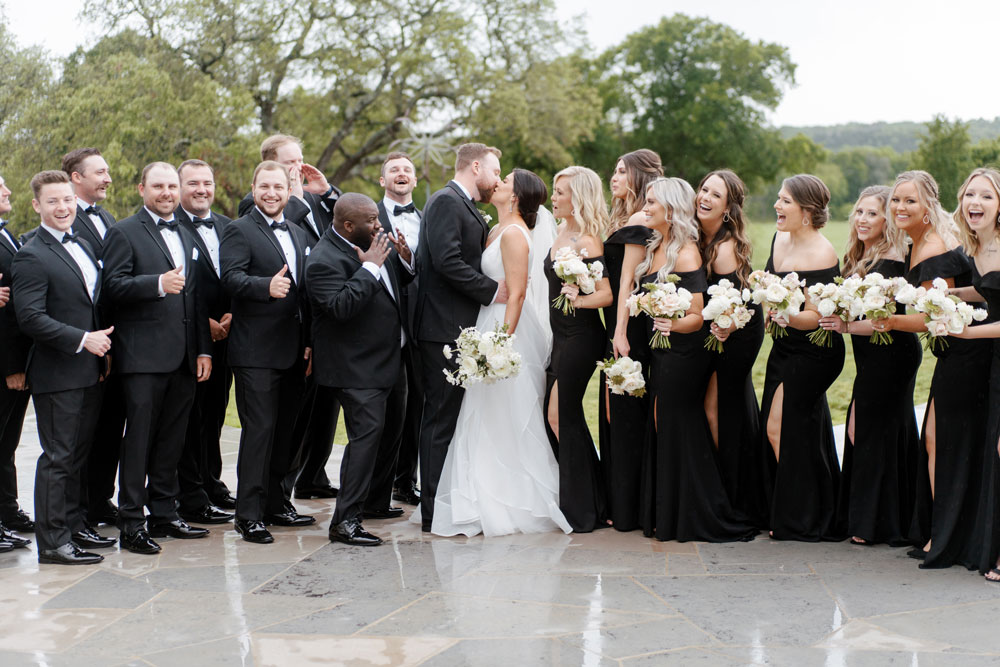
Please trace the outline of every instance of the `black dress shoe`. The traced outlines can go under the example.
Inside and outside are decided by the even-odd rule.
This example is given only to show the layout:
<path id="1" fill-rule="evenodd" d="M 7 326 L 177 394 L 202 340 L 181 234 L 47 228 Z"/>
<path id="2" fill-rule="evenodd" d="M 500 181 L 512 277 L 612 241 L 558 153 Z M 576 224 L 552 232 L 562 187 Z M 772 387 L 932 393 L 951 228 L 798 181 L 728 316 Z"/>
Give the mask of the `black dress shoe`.
<path id="1" fill-rule="evenodd" d="M 161 548 L 150 536 L 146 530 L 140 528 L 132 532 L 122 531 L 119 539 L 121 548 L 125 549 L 134 553 L 149 555 L 159 553 Z"/>
<path id="2" fill-rule="evenodd" d="M 213 505 L 224 510 L 232 510 L 236 509 L 236 499 L 228 490 L 225 494 L 212 497 L 210 499 Z"/>
<path id="3" fill-rule="evenodd" d="M 271 533 L 265 527 L 262 521 L 236 519 L 234 523 L 236 532 L 241 535 L 242 539 L 248 542 L 262 544 L 272 543 L 274 539 Z"/>
<path id="4" fill-rule="evenodd" d="M 23 510 L 19 509 L 15 513 L 0 519 L 0 523 L 10 530 L 22 532 L 34 532 L 35 528 L 35 524 Z"/>
<path id="5" fill-rule="evenodd" d="M 104 560 L 104 556 L 84 551 L 72 541 L 54 549 L 40 551 L 38 555 L 38 562 L 51 564 L 76 565 L 96 564 Z"/>
<path id="6" fill-rule="evenodd" d="M 89 526 L 85 526 L 82 530 L 78 531 L 72 535 L 72 541 L 78 546 L 82 548 L 106 548 L 111 547 L 116 543 L 116 539 L 111 537 L 105 537 L 99 534 Z"/>
<path id="7" fill-rule="evenodd" d="M 394 489 L 392 495 L 392 499 L 410 505 L 418 505 L 420 502 L 420 494 L 415 485 L 412 484 L 407 487 Z"/>
<path id="8" fill-rule="evenodd" d="M 331 527 L 328 533 L 330 541 L 338 541 L 346 544 L 358 546 L 376 546 L 382 544 L 382 539 L 366 531 L 358 519 L 354 519 L 344 521 Z"/>
<path id="9" fill-rule="evenodd" d="M 212 505 L 207 505 L 195 511 L 185 511 L 181 510 L 178 512 L 180 517 L 189 523 L 208 524 L 218 524 L 230 522 L 234 517 L 234 513 L 226 512 Z"/>
<path id="10" fill-rule="evenodd" d="M 299 515 L 295 509 L 286 509 L 283 512 L 275 514 L 266 514 L 264 517 L 264 524 L 291 527 L 300 527 L 313 524 L 315 523 L 315 517 L 308 515 Z"/>
<path id="11" fill-rule="evenodd" d="M 367 519 L 384 519 L 397 518 L 403 515 L 405 511 L 401 508 L 395 507 L 386 507 L 388 508 L 370 510 L 366 509 L 363 512 L 363 517 Z"/>
<path id="12" fill-rule="evenodd" d="M 294 497 L 298 499 L 308 499 L 321 498 L 325 499 L 332 498 L 336 498 L 339 490 L 331 485 L 317 486 L 307 486 L 297 485 L 294 490 Z"/>
<path id="13" fill-rule="evenodd" d="M 12 543 L 2 539 L 0 539 L 0 553 L 3 553 L 11 551 L 15 548 Z"/>
<path id="14" fill-rule="evenodd" d="M 149 527 L 149 534 L 154 537 L 171 537 L 181 539 L 194 539 L 206 537 L 210 534 L 208 529 L 191 526 L 181 519 L 155 524 Z"/>
<path id="15" fill-rule="evenodd" d="M 86 514 L 88 523 L 92 526 L 97 526 L 100 524 L 105 524 L 111 526 L 116 526 L 118 521 L 118 510 L 110 501 L 106 501 L 103 505 L 94 506 L 89 508 Z"/>
<path id="16" fill-rule="evenodd" d="M 0 523 L 0 540 L 11 544 L 13 548 L 25 548 L 30 544 L 30 540 L 20 537 L 12 532 L 4 525 Z"/>

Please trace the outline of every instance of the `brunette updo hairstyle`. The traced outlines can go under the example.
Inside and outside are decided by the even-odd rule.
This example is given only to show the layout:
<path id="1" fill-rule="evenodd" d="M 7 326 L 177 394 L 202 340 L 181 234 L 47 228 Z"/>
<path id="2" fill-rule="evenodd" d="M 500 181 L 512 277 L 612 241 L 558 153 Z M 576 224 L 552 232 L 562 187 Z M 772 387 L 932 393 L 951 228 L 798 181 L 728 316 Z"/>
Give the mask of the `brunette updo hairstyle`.
<path id="1" fill-rule="evenodd" d="M 831 196 L 829 189 L 822 180 L 812 174 L 798 174 L 784 180 L 782 186 L 787 190 L 794 202 L 800 206 L 808 215 L 811 226 L 816 229 L 824 227 L 829 218 L 829 211 L 828 206 Z"/>
<path id="2" fill-rule="evenodd" d="M 534 229 L 538 209 L 548 198 L 547 188 L 543 180 L 533 172 L 516 167 L 513 171 L 513 191 L 517 198 L 517 208 L 528 229 Z"/>

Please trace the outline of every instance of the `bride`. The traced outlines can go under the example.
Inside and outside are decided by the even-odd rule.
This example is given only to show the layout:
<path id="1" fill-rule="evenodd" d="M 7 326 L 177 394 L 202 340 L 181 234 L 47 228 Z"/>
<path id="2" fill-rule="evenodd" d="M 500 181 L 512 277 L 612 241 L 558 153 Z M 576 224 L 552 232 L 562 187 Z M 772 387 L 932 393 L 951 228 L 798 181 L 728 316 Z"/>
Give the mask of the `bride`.
<path id="1" fill-rule="evenodd" d="M 455 431 L 443 467 L 435 501 L 432 533 L 445 536 L 485 534 L 489 536 L 571 529 L 558 506 L 558 467 L 546 435 L 542 412 L 546 369 L 553 336 L 549 327 L 547 285 L 541 268 L 556 233 L 554 218 L 541 204 L 548 198 L 545 183 L 531 171 L 514 169 L 497 188 L 490 202 L 496 207 L 500 222 L 490 231 L 480 270 L 492 279 L 505 279 L 509 295 L 507 303 L 482 307 L 475 326 L 481 331 L 491 331 L 499 324 L 508 324 L 510 334 L 515 332 L 514 349 L 521 354 L 522 366 L 518 376 L 492 384 L 475 384 L 466 389 Z"/>

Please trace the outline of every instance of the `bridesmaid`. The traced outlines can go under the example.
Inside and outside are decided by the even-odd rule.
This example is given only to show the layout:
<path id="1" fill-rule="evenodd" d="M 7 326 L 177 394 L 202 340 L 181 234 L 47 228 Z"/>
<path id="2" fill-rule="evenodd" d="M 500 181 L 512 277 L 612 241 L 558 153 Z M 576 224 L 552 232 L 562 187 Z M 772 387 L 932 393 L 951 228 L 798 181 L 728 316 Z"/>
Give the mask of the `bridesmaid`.
<path id="1" fill-rule="evenodd" d="M 845 538 L 845 527 L 837 515 L 839 472 L 832 422 L 825 393 L 840 373 L 844 363 L 845 349 L 842 337 L 834 335 L 831 347 L 819 347 L 808 340 L 808 333 L 818 328 L 820 316 L 814 305 L 807 301 L 802 311 L 785 320 L 769 312 L 768 317 L 785 329 L 788 335 L 775 340 L 768 358 L 760 419 L 764 424 L 763 441 L 770 506 L 770 529 L 773 538 L 806 541 L 839 541 Z M 777 214 L 777 229 L 766 268 L 770 272 L 782 276 L 794 270 L 807 287 L 816 283 L 830 283 L 839 275 L 839 262 L 834 248 L 819 230 L 827 223 L 830 191 L 816 176 L 801 174 L 785 179 L 774 207 Z"/>
<path id="2" fill-rule="evenodd" d="M 753 317 L 744 329 L 721 329 L 711 322 L 710 333 L 725 343 L 723 353 L 704 352 L 711 360 L 712 372 L 705 397 L 704 408 L 718 454 L 724 485 L 733 505 L 748 515 L 755 525 L 762 528 L 767 526 L 766 500 L 762 476 L 763 461 L 760 455 L 759 407 L 752 381 L 752 370 L 764 337 L 764 320 L 761 306 L 750 304 L 754 311 Z M 696 197 L 696 216 L 700 226 L 700 251 L 710 287 L 725 278 L 740 290 L 748 285 L 752 253 L 743 208 L 747 187 L 736 174 L 728 169 L 707 174 L 699 185 Z"/>
<path id="3" fill-rule="evenodd" d="M 639 285 L 665 281 L 673 273 L 680 278 L 678 285 L 693 293 L 691 306 L 685 315 L 676 320 L 658 318 L 651 321 L 644 316 L 647 337 L 655 330 L 669 336 L 670 348 L 652 350 L 650 394 L 653 402 L 653 436 L 648 444 L 645 459 L 642 519 L 644 534 L 661 540 L 725 542 L 752 539 L 757 532 L 742 515 L 733 509 L 724 487 L 703 406 L 704 397 L 711 369 L 703 344 L 704 336 L 702 312 L 707 285 L 698 246 L 698 224 L 694 215 L 694 193 L 689 184 L 678 178 L 656 179 L 647 190 L 645 215 L 653 236 L 635 273 Z"/>
<path id="4" fill-rule="evenodd" d="M 910 550 L 909 555 L 922 560 L 921 568 L 945 568 L 955 564 L 976 568 L 979 556 L 974 527 L 981 484 L 991 346 L 989 340 L 964 340 L 948 335 L 945 348 L 933 351 L 937 359 L 933 374 L 921 436 L 917 474 L 916 502 L 910 536 L 912 542 L 924 546 Z M 938 187 L 932 176 L 925 171 L 907 171 L 898 176 L 891 192 L 888 209 L 891 222 L 909 236 L 910 248 L 906 258 L 906 279 L 913 285 L 930 286 L 935 277 L 945 279 L 950 287 L 966 287 L 973 284 L 973 262 L 961 249 L 953 232 L 954 223 L 939 202 Z M 897 314 L 874 323 L 875 329 L 917 332 L 925 331 L 923 314 Z"/>
<path id="5" fill-rule="evenodd" d="M 600 316 L 600 309 L 612 303 L 613 295 L 607 276 L 598 281 L 594 294 L 580 294 L 577 285 L 564 285 L 555 273 L 551 256 L 544 266 L 549 285 L 549 300 L 565 293 L 575 308 L 575 314 L 564 315 L 561 310 L 550 308 L 550 321 L 553 334 L 553 346 L 550 365 L 547 371 L 547 393 L 545 409 L 550 440 L 559 463 L 559 505 L 574 532 L 588 532 L 606 525 L 607 511 L 604 483 L 595 446 L 585 418 L 583 399 L 589 382 L 606 348 L 606 332 Z M 552 247 L 552 255 L 565 246 L 587 254 L 586 263 L 603 260 L 602 238 L 608 226 L 608 216 L 600 178 L 589 168 L 573 166 L 560 171 L 554 179 L 552 202 L 554 217 L 562 220 Z"/>
<path id="6" fill-rule="evenodd" d="M 973 287 L 957 288 L 951 291 L 966 301 L 975 302 L 985 299 L 989 313 L 985 324 L 966 328 L 959 338 L 986 338 L 992 341 L 992 357 L 990 374 L 982 483 L 976 522 L 977 535 L 975 542 L 979 549 L 977 567 L 988 581 L 1000 582 L 1000 476 L 1000 363 L 1000 172 L 991 168 L 980 168 L 972 172 L 958 192 L 959 206 L 954 215 L 964 247 L 973 258 Z"/>
<path id="7" fill-rule="evenodd" d="M 919 438 L 913 404 L 914 382 L 922 357 L 920 345 L 914 333 L 896 332 L 890 345 L 875 345 L 869 340 L 873 330 L 871 321 L 862 320 L 845 323 L 837 315 L 819 319 L 824 329 L 850 334 L 856 368 L 853 392 L 847 415 L 840 495 L 842 515 L 846 515 L 851 543 L 863 545 L 886 543 L 892 546 L 906 546 L 912 516 Z M 843 271 L 845 277 L 855 274 L 862 276 L 876 272 L 888 278 L 902 276 L 905 270 L 902 233 L 885 220 L 890 189 L 885 186 L 871 186 L 862 191 L 854 208 Z"/>
<path id="8" fill-rule="evenodd" d="M 649 357 L 648 338 L 639 320 L 628 318 L 624 303 L 634 287 L 634 270 L 641 260 L 651 232 L 644 224 L 644 192 L 651 181 L 662 175 L 661 161 L 656 153 L 647 149 L 640 149 L 620 156 L 610 183 L 612 196 L 611 227 L 604 245 L 605 267 L 614 298 L 610 306 L 604 308 L 604 321 L 607 327 L 608 344 L 605 356 L 629 356 L 643 365 L 648 380 Z M 607 489 L 609 518 L 616 530 L 629 531 L 638 528 L 640 469 L 644 436 L 648 413 L 648 396 L 639 398 L 609 394 L 602 375 L 599 416 L 601 465 Z"/>

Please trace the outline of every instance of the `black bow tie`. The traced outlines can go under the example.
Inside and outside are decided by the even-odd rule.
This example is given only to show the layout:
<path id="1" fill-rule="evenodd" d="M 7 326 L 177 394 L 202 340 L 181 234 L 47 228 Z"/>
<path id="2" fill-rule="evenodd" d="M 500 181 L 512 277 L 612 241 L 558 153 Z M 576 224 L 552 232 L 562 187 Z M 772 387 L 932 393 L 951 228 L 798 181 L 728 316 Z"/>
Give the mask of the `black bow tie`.
<path id="1" fill-rule="evenodd" d="M 171 230 L 176 230 L 178 224 L 176 219 L 167 221 L 168 220 L 159 219 L 156 226 L 162 226 L 167 228 Z"/>
<path id="2" fill-rule="evenodd" d="M 286 222 L 272 222 L 270 226 L 273 230 L 277 230 L 288 231 L 288 226 Z"/>
<path id="3" fill-rule="evenodd" d="M 404 206 L 401 206 L 397 204 L 394 208 L 394 216 L 398 216 L 404 213 L 415 213 L 416 211 L 414 203 L 412 202 Z"/>
<path id="4" fill-rule="evenodd" d="M 95 205 L 92 205 L 84 209 L 84 212 L 88 215 L 99 215 L 101 208 Z"/>
<path id="5" fill-rule="evenodd" d="M 195 226 L 205 226 L 214 229 L 214 223 L 213 219 L 209 218 L 199 218 L 195 217 L 192 221 Z"/>
<path id="6" fill-rule="evenodd" d="M 79 234 L 74 234 L 71 232 L 65 232 L 61 242 L 65 244 L 69 242 L 77 242 L 79 238 Z"/>
<path id="7" fill-rule="evenodd" d="M 2 230 L 7 226 L 8 222 L 7 220 L 0 220 L 0 230 Z"/>

